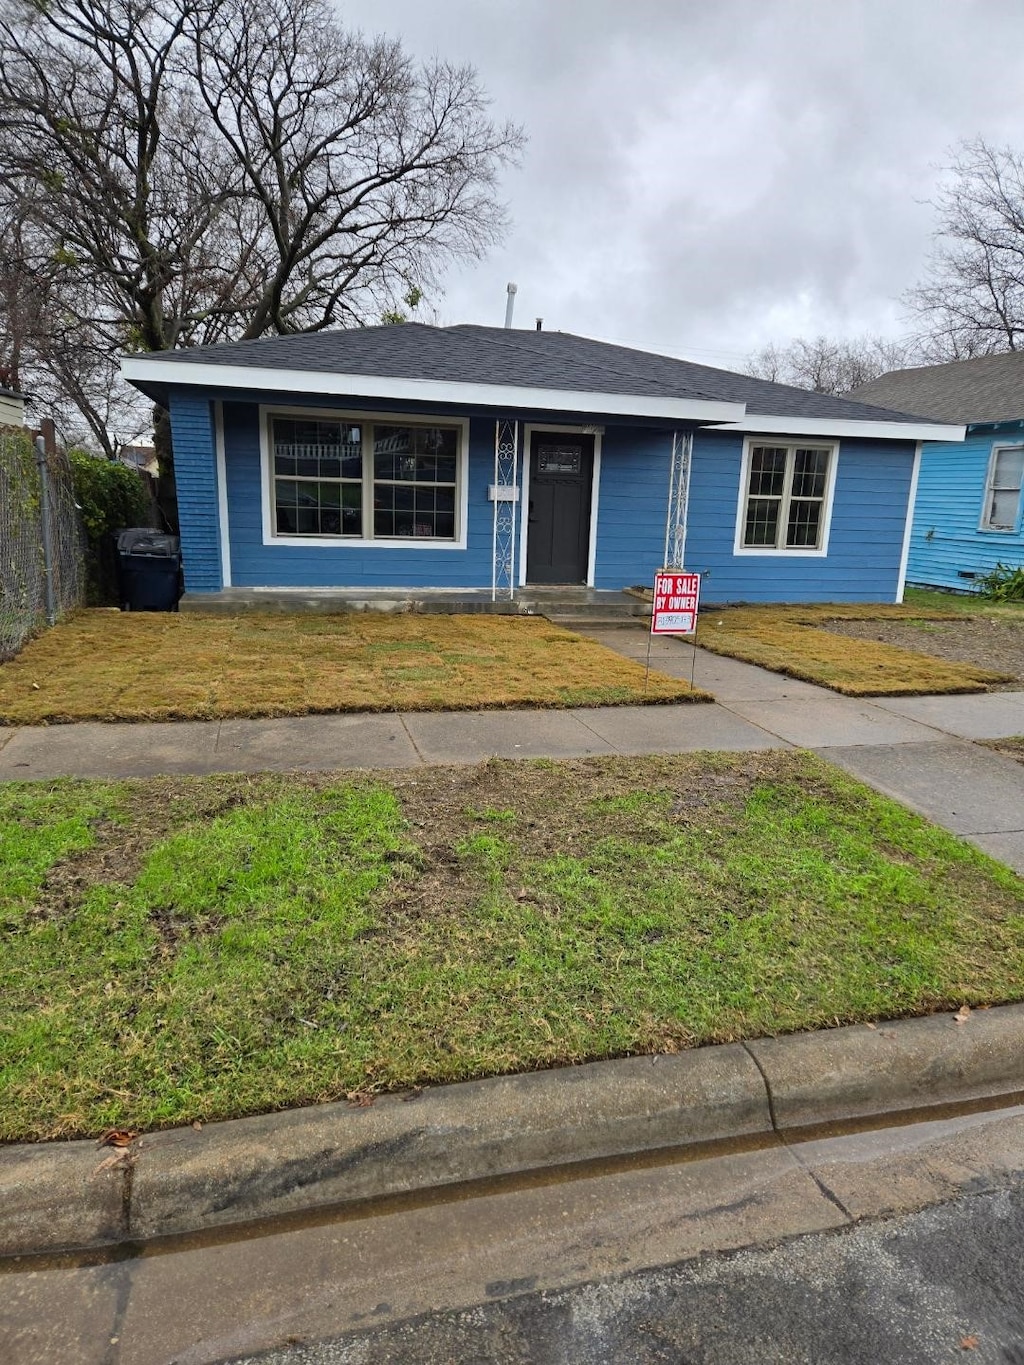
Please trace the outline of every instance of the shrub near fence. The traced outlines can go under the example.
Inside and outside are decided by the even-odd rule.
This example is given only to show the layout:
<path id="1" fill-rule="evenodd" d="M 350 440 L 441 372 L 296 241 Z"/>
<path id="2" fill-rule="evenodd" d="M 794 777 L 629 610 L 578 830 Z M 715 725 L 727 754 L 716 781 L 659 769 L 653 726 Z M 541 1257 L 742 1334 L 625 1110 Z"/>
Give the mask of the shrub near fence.
<path id="1" fill-rule="evenodd" d="M 16 428 L 0 427 L 0 661 L 16 655 L 30 634 L 46 621 L 46 594 L 41 522 L 41 482 L 31 435 Z M 48 456 L 46 465 L 50 511 L 54 602 L 58 616 L 82 602 L 84 594 L 84 537 L 74 493 L 70 462 L 65 452 L 57 451 Z"/>
<path id="2" fill-rule="evenodd" d="M 118 604 L 117 565 L 114 538 L 117 532 L 130 527 L 155 525 L 153 499 L 144 477 L 129 467 L 82 450 L 71 450 L 70 457 L 75 491 L 88 544 L 87 565 L 87 596 L 92 605 L 114 605 Z"/>

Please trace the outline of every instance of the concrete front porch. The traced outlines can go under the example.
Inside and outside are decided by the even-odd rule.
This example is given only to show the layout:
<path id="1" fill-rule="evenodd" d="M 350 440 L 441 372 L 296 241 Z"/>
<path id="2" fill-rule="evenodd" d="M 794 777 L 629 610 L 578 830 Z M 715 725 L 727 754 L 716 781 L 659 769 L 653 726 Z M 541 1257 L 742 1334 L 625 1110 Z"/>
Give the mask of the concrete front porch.
<path id="1" fill-rule="evenodd" d="M 542 615 L 567 626 L 586 625 L 644 624 L 650 613 L 650 604 L 628 593 L 581 586 L 520 587 L 512 600 L 507 595 L 494 598 L 490 589 L 397 588 L 393 589 L 337 588 L 270 589 L 233 587 L 207 593 L 186 593 L 179 602 L 180 612 L 230 614 L 253 610 L 291 612 L 343 613 L 372 611 L 402 613 Z"/>

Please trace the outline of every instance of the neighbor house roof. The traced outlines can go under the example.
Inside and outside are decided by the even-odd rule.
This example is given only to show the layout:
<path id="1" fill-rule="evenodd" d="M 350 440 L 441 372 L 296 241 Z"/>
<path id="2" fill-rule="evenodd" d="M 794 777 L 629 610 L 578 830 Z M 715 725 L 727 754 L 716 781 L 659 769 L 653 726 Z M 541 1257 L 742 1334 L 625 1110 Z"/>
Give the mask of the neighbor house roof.
<path id="1" fill-rule="evenodd" d="M 857 400 L 917 411 L 937 421 L 974 424 L 1024 418 L 1024 352 L 1011 352 L 930 366 L 895 370 L 857 388 L 850 396 Z"/>
<path id="2" fill-rule="evenodd" d="M 121 366 L 126 378 L 158 400 L 174 383 L 234 388 L 259 388 L 498 406 L 514 404 L 542 409 L 687 419 L 748 430 L 752 415 L 764 420 L 755 429 L 821 433 L 846 424 L 882 424 L 885 434 L 921 439 L 919 417 L 562 332 L 505 329 L 465 324 L 444 328 L 410 323 L 388 326 L 305 333 L 125 358 Z"/>

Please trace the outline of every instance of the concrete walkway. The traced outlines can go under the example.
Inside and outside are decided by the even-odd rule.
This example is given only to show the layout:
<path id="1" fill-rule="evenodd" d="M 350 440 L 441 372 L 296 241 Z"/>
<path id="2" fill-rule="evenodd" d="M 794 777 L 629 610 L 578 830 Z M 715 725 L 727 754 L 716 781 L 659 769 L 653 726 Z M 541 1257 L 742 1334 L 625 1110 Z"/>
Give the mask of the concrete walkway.
<path id="1" fill-rule="evenodd" d="M 970 741 L 1024 734 L 1024 691 L 948 697 L 853 699 L 731 659 L 706 653 L 676 639 L 654 640 L 651 665 L 673 676 L 689 678 L 716 696 L 716 704 L 558 710 L 384 714 L 141 724 L 85 724 L 0 730 L 0 780 L 47 779 L 60 776 L 119 777 L 169 774 L 414 766 L 435 763 L 475 763 L 493 756 L 517 758 L 806 747 L 813 748 L 872 786 L 900 800 L 1024 873 L 1024 766 Z M 582 632 L 617 652 L 645 661 L 647 633 L 622 628 Z"/>

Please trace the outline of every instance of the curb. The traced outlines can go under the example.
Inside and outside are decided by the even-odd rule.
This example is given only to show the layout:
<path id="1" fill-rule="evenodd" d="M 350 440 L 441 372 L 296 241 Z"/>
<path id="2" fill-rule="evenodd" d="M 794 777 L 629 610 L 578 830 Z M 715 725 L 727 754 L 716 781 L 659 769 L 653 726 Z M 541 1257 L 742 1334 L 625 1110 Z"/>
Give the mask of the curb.
<path id="1" fill-rule="evenodd" d="M 366 1109 L 339 1103 L 145 1135 L 118 1157 L 88 1141 L 0 1147 L 0 1257 L 82 1250 L 189 1233 L 472 1181 L 697 1144 L 788 1132 L 1024 1093 L 1024 1004 L 973 1012 L 963 1024 L 950 1014 L 701 1048 L 678 1054 L 639 1057 L 437 1087 L 405 1096 L 383 1096 Z"/>

